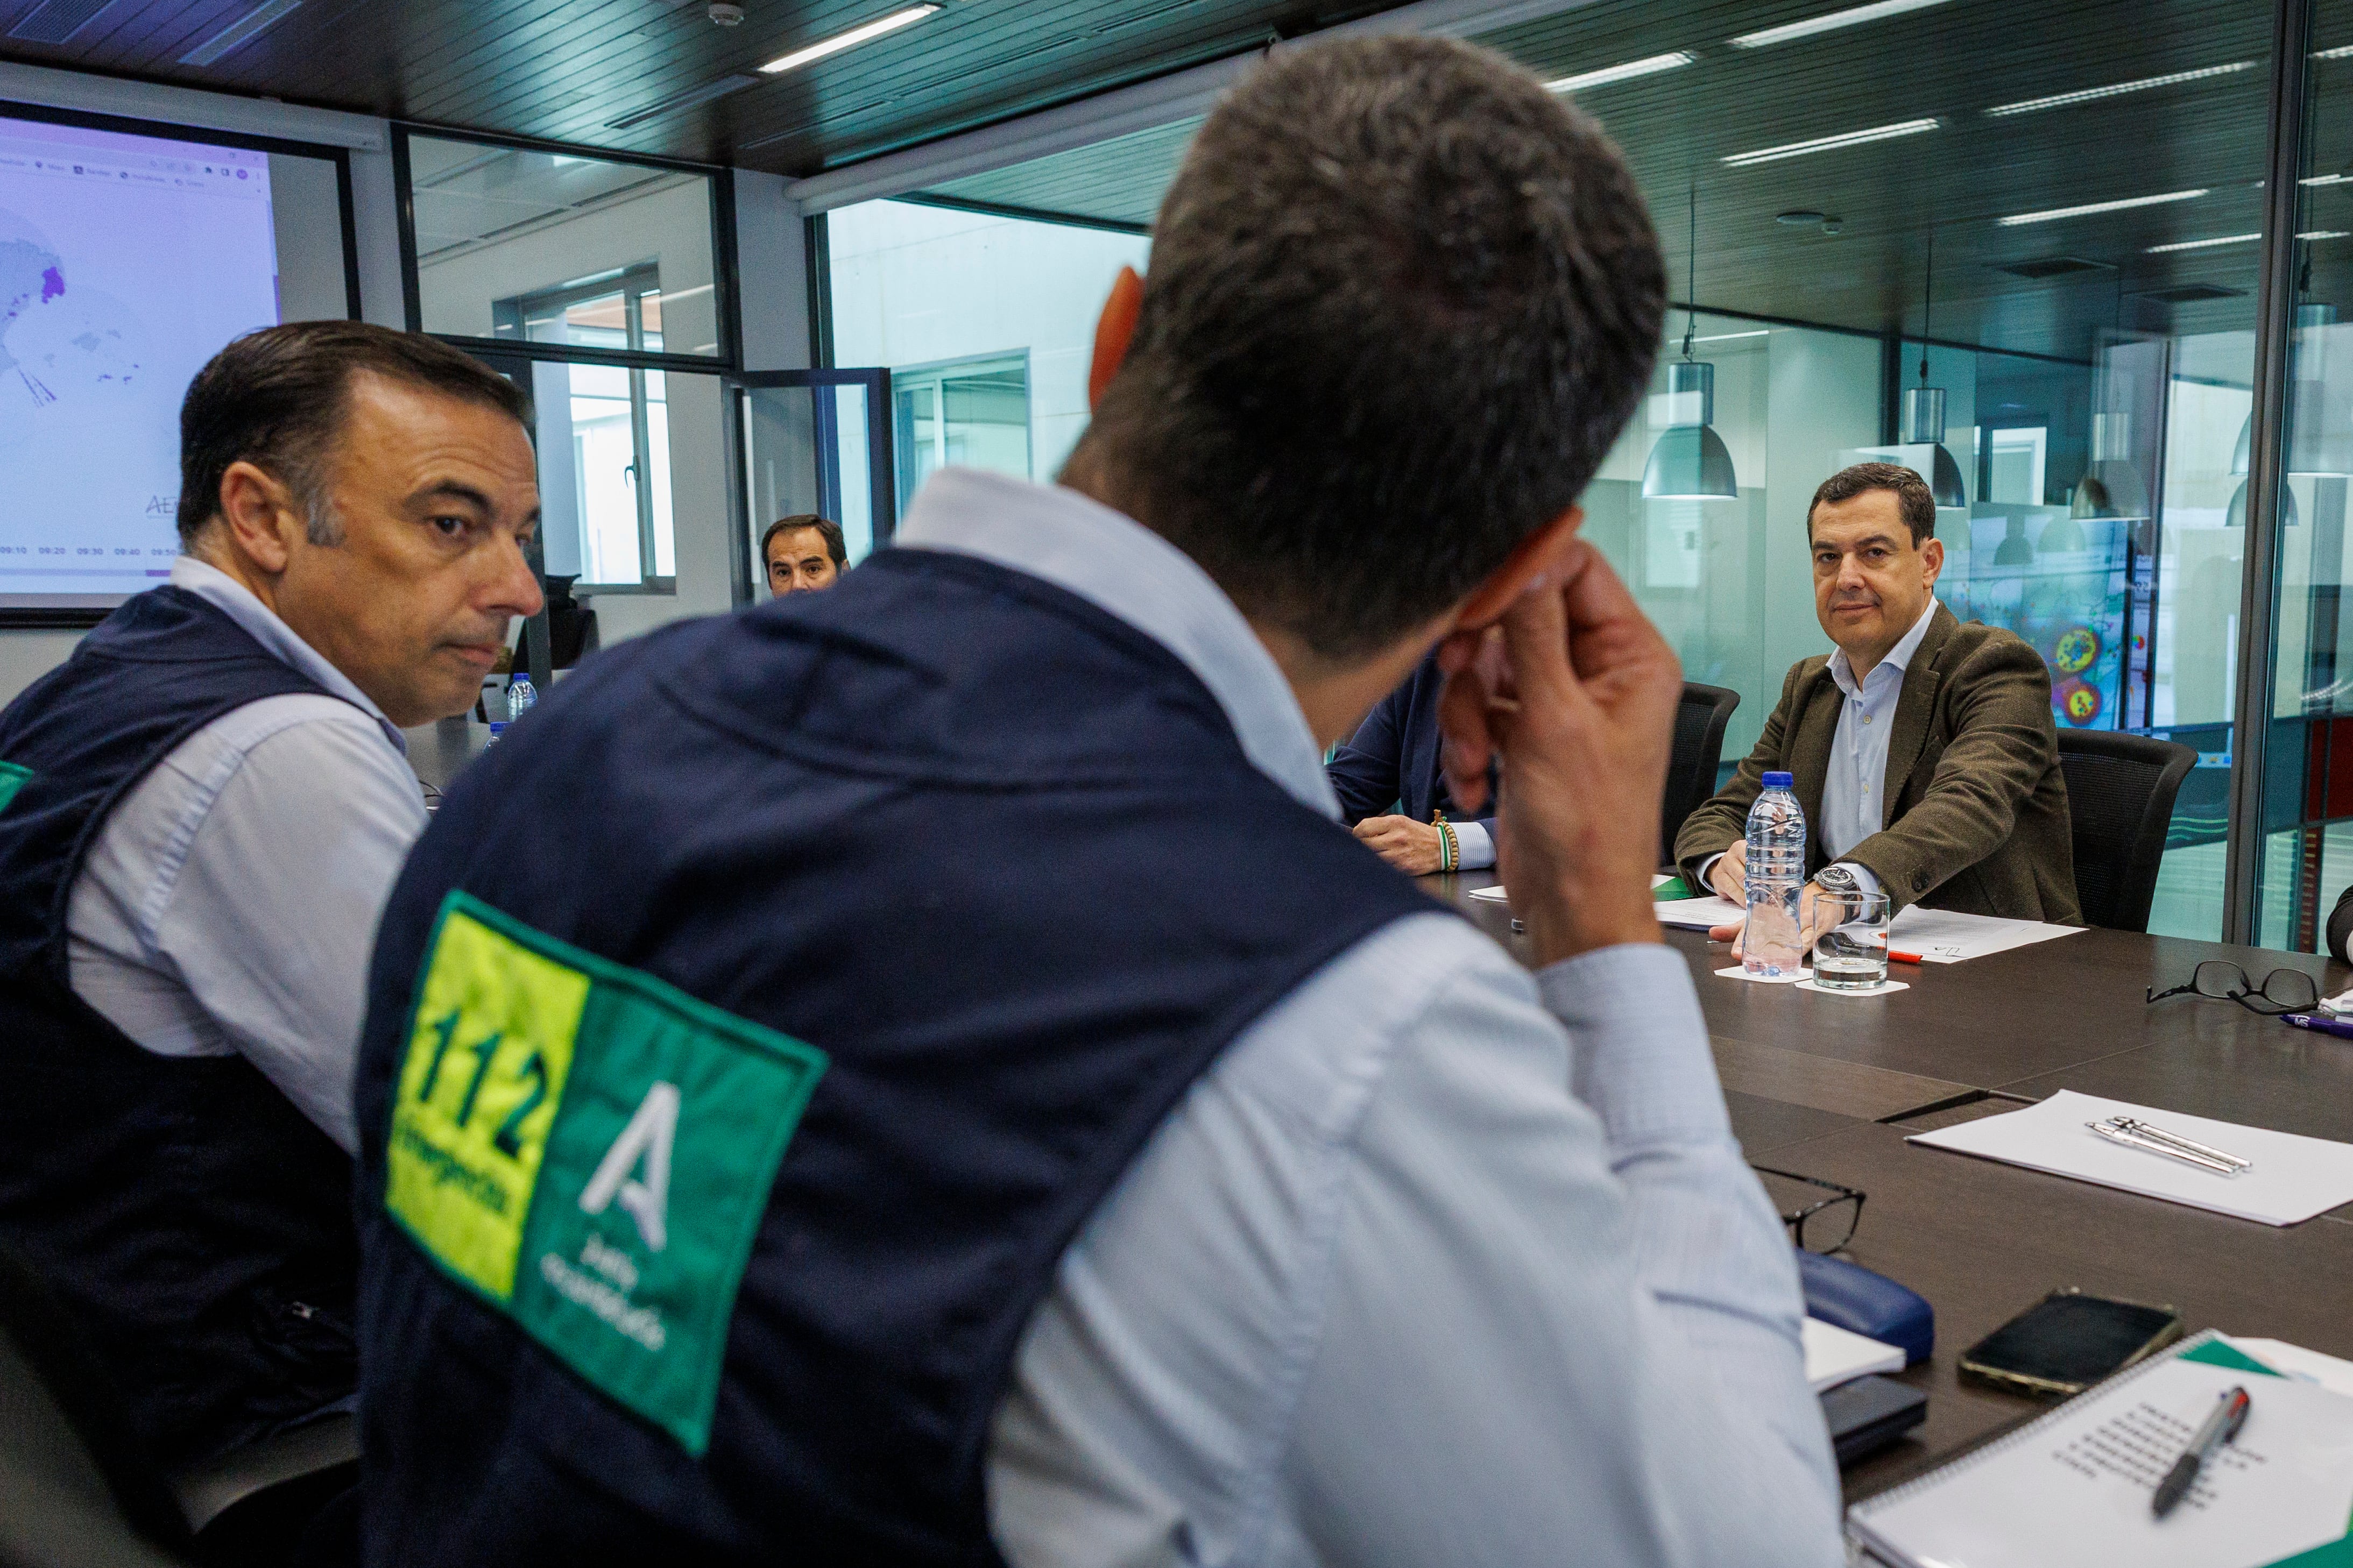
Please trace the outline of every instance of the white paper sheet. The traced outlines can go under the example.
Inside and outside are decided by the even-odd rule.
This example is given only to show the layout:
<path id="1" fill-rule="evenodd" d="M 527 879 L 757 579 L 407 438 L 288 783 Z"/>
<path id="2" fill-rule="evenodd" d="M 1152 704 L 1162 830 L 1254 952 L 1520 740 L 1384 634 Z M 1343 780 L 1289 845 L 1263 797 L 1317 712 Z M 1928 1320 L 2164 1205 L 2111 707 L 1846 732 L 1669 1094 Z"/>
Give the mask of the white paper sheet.
<path id="1" fill-rule="evenodd" d="M 2226 1335 L 2227 1341 L 2251 1357 L 2285 1375 L 2315 1383 L 2337 1394 L 2353 1397 L 2353 1363 L 2281 1341 L 2265 1338 L 2248 1338 Z"/>
<path id="2" fill-rule="evenodd" d="M 2136 1568 L 2255 1568 L 2345 1536 L 2353 1493 L 2353 1401 L 2310 1384 L 2175 1358 L 2065 1405 L 2023 1432 L 1918 1483 L 1857 1506 L 1849 1520 L 1875 1552 L 1892 1562 L 1972 1568 L 2039 1568 L 2042 1565 L 2131 1564 Z M 2253 1403 L 2242 1433 L 2208 1465 L 2179 1508 L 2159 1521 L 2149 1504 L 2156 1484 L 2224 1392 L 2246 1386 Z"/>
<path id="3" fill-rule="evenodd" d="M 1499 883 L 1494 886 L 1473 889 L 1468 894 L 1470 898 L 1482 900 L 1508 903 L 1508 894 L 1504 887 Z M 1651 876 L 1651 888 L 1655 889 L 1676 879 L 1672 873 L 1656 873 Z"/>
<path id="4" fill-rule="evenodd" d="M 1745 908 L 1721 897 L 1711 896 L 1654 903 L 1654 913 L 1662 925 L 1683 929 L 1705 930 L 1723 924 L 1737 924 L 1746 919 Z"/>
<path id="5" fill-rule="evenodd" d="M 1936 910 L 1912 905 L 1898 912 L 1889 927 L 1890 950 L 1911 953 L 1929 963 L 1959 963 L 2026 945 L 2075 934 L 2081 928 Z"/>
<path id="6" fill-rule="evenodd" d="M 1806 1374 L 1810 1389 L 1818 1394 L 1853 1379 L 1873 1373 L 1901 1371 L 1906 1362 L 1904 1351 L 1810 1316 L 1802 1321 L 1801 1338 Z"/>
<path id="7" fill-rule="evenodd" d="M 1972 1154 L 2274 1226 L 2295 1224 L 2353 1200 L 2353 1145 L 2274 1131 L 2063 1090 L 2034 1106 L 1911 1137 L 1909 1142 Z M 2228 1177 L 2163 1155 L 2113 1142 L 2090 1131 L 2085 1124 L 2116 1115 L 2138 1117 L 2162 1129 L 2252 1160 L 2253 1167 Z"/>

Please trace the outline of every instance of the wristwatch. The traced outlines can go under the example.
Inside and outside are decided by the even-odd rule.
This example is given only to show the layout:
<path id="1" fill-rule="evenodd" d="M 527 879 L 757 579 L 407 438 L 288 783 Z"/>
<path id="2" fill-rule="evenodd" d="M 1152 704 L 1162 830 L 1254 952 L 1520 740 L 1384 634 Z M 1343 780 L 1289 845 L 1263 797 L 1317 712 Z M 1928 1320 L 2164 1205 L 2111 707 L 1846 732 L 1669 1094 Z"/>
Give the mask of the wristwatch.
<path id="1" fill-rule="evenodd" d="M 1862 884 L 1852 870 L 1841 865 L 1832 864 L 1816 875 L 1815 880 L 1820 888 L 1832 892 L 1846 893 L 1859 891 Z"/>

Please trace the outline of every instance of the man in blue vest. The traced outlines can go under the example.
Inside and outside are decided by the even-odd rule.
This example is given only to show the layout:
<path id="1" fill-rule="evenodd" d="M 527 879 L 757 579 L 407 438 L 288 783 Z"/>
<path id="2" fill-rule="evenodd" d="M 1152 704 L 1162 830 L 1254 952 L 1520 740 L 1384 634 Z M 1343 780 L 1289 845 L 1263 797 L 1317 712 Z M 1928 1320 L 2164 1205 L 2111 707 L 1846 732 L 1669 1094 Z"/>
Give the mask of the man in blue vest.
<path id="1" fill-rule="evenodd" d="M 364 1541 L 376 1564 L 703 1562 L 952 1564 L 1836 1563 L 1839 1485 L 1802 1367 L 1792 1250 L 1730 1134 L 1687 967 L 1660 942 L 1647 891 L 1680 674 L 1672 653 L 1577 530 L 1577 500 L 1646 386 L 1664 308 L 1660 255 L 1630 174 L 1588 121 L 1501 58 L 1450 41 L 1393 37 L 1278 49 L 1204 123 L 1159 215 L 1148 285 L 1123 279 L 1098 336 L 1096 416 L 1054 489 L 960 468 L 933 477 L 886 550 L 831 590 L 654 634 L 581 671 L 454 789 L 389 900 L 374 965 L 359 1081 Z M 1543 967 L 1531 973 L 1341 828 L 1320 755 L 1442 641 L 1452 790 L 1474 810 L 1500 758 L 1499 864 Z"/>
<path id="2" fill-rule="evenodd" d="M 1495 865 L 1493 816 L 1472 817 L 1459 812 L 1445 781 L 1439 711 L 1446 677 L 1434 652 L 1395 690 L 1383 699 L 1325 764 L 1345 825 L 1389 864 L 1410 874 L 1486 868 Z"/>
<path id="3" fill-rule="evenodd" d="M 426 816 L 399 729 L 465 710 L 501 649 L 511 616 L 533 611 L 540 596 L 521 552 L 539 506 L 522 399 L 503 378 L 431 340 L 348 321 L 271 328 L 233 342 L 195 377 L 184 401 L 179 556 L 167 584 L 132 598 L 0 716 L 0 1241 L 31 1260 L 88 1330 L 152 1456 L 167 1467 L 197 1462 L 348 1399 L 355 1380 L 350 1321 L 357 1258 L 350 1220 L 351 1085 L 367 954 L 383 901 Z"/>

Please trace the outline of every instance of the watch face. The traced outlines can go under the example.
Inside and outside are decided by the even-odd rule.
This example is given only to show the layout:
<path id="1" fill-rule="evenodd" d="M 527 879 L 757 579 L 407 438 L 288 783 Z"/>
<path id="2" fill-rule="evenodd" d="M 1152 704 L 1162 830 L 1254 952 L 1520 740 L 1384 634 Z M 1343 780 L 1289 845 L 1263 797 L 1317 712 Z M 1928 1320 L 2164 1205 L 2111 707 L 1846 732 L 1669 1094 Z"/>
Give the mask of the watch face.
<path id="1" fill-rule="evenodd" d="M 1832 866 L 1824 869 L 1816 879 L 1820 885 L 1837 890 L 1851 891 L 1858 887 L 1859 883 L 1851 871 Z"/>

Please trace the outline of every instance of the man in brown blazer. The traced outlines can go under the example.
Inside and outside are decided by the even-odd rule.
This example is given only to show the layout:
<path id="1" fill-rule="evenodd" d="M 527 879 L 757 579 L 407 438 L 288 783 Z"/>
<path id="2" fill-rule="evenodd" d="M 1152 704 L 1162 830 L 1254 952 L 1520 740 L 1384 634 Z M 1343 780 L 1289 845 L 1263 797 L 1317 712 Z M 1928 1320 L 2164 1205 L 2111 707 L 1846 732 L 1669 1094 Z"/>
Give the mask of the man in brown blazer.
<path id="1" fill-rule="evenodd" d="M 1686 879 L 1744 905 L 1746 819 L 1767 770 L 1791 772 L 1809 826 L 1808 868 L 1817 885 L 1884 890 L 1896 910 L 1912 904 L 2058 923 L 2080 923 L 2065 786 L 2058 758 L 2048 668 L 2031 647 L 2009 631 L 1959 621 L 1933 597 L 1943 558 L 1930 490 L 1910 468 L 1866 462 L 1836 473 L 1817 490 L 1808 516 L 1817 614 L 1837 651 L 1802 660 L 1788 671 L 1778 703 L 1732 782 L 1688 818 L 1676 837 L 1675 857 Z"/>

